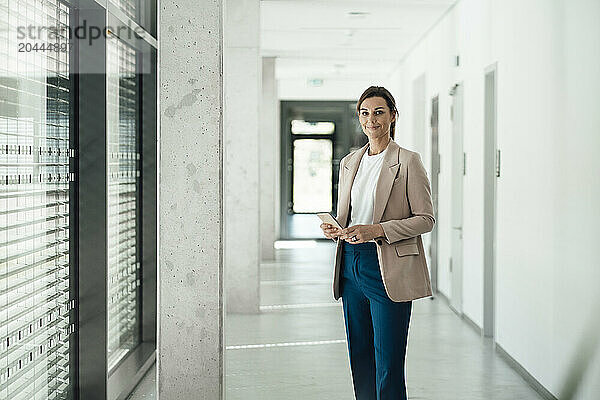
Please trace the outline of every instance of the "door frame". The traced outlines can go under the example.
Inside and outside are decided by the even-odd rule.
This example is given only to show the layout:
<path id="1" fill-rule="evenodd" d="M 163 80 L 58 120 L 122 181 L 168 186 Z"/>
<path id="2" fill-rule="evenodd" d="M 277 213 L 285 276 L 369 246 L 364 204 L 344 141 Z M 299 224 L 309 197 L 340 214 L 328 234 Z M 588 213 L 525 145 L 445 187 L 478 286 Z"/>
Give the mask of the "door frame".
<path id="1" fill-rule="evenodd" d="M 462 297 L 463 293 L 463 236 L 464 178 L 466 174 L 466 155 L 464 151 L 464 87 L 463 80 L 455 84 L 450 91 L 452 98 L 451 110 L 452 128 L 452 142 L 451 153 L 452 157 L 451 188 L 451 248 L 450 269 L 451 275 L 450 306 L 458 315 L 462 315 L 463 305 Z M 455 242 L 457 233 L 459 241 Z"/>
<path id="2" fill-rule="evenodd" d="M 434 217 L 438 222 L 439 186 L 440 161 L 439 144 L 439 94 L 436 94 L 431 100 L 430 128 L 431 130 L 431 181 L 432 197 L 434 212 Z M 430 236 L 431 238 L 429 250 L 431 270 L 431 282 L 434 296 L 438 290 L 438 231 L 437 224 L 435 224 Z"/>
<path id="3" fill-rule="evenodd" d="M 484 69 L 484 206 L 484 263 L 483 286 L 483 336 L 495 338 L 495 301 L 496 239 L 497 175 L 497 82 L 498 78 L 497 61 Z M 494 80 L 489 83 L 488 78 Z"/>

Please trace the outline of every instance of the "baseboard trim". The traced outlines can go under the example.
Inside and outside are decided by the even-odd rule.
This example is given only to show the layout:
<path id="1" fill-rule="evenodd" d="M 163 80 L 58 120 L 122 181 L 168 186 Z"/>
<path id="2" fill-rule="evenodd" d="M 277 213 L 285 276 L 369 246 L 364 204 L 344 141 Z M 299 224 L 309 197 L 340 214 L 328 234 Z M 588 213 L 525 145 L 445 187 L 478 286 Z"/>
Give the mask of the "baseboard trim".
<path id="1" fill-rule="evenodd" d="M 466 314 L 462 313 L 461 317 L 478 335 L 483 336 L 483 332 L 482 328 L 469 317 Z"/>
<path id="2" fill-rule="evenodd" d="M 529 384 L 532 388 L 546 400 L 559 400 L 550 392 L 534 377 L 519 363 L 511 356 L 498 343 L 494 341 L 494 348 L 497 353 Z"/>
<path id="3" fill-rule="evenodd" d="M 442 292 L 438 290 L 436 291 L 435 291 L 432 297 L 434 298 L 434 297 L 438 296 L 448 305 L 450 304 L 449 300 L 446 295 Z"/>
<path id="4" fill-rule="evenodd" d="M 482 336 L 483 332 L 482 328 L 471 319 L 465 314 L 460 312 L 453 307 L 450 302 L 447 296 L 441 291 L 436 291 L 435 295 L 439 296 L 454 313 L 467 323 L 478 335 Z"/>

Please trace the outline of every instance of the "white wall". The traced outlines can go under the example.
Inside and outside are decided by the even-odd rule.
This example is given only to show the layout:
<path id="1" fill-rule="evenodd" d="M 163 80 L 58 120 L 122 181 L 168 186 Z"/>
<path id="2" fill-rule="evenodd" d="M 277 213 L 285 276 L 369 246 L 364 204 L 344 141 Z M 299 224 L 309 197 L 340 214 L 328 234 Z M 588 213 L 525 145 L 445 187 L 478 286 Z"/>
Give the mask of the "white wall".
<path id="1" fill-rule="evenodd" d="M 280 219 L 275 210 L 279 197 L 276 182 L 276 171 L 280 169 L 277 154 L 281 153 L 277 143 L 279 128 L 277 114 L 278 105 L 277 92 L 277 81 L 275 77 L 275 57 L 262 57 L 261 84 L 261 102 L 259 112 L 260 123 L 259 140 L 259 152 L 260 174 L 259 178 L 260 190 L 260 237 L 261 245 L 260 260 L 275 260 L 274 242 L 278 239 L 278 232 L 276 228 L 276 221 Z"/>
<path id="2" fill-rule="evenodd" d="M 451 122 L 449 116 L 450 97 L 447 92 L 453 84 L 462 81 L 464 85 L 464 150 L 467 154 L 467 172 L 464 178 L 464 221 L 463 312 L 481 327 L 483 319 L 483 125 L 484 68 L 498 62 L 498 146 L 502 152 L 502 174 L 498 181 L 496 288 L 496 341 L 533 376 L 558 398 L 568 393 L 564 387 L 571 368 L 583 361 L 576 351 L 589 355 L 591 351 L 581 351 L 582 341 L 598 315 L 600 271 L 594 252 L 600 218 L 600 172 L 596 155 L 600 146 L 600 121 L 597 96 L 600 91 L 600 2 L 592 0 L 461 0 L 406 58 L 392 79 L 398 82 L 393 88 L 401 113 L 397 142 L 409 148 L 415 144 L 412 135 L 412 83 L 421 73 L 426 73 L 427 120 L 431 112 L 430 99 L 439 93 L 439 139 L 441 157 L 440 192 L 437 227 L 439 231 L 439 289 L 447 295 L 451 294 L 448 261 L 450 257 Z M 578 398 L 593 398 L 592 393 L 598 393 L 598 383 L 588 374 L 580 389 Z M 423 158 L 429 164 L 430 138 L 428 133 Z M 454 55 L 460 55 L 461 67 L 453 67 Z"/>
<path id="3" fill-rule="evenodd" d="M 556 235 L 554 244 L 555 252 L 554 321 L 555 343 L 561 343 L 556 348 L 558 365 L 570 364 L 589 355 L 595 367 L 589 369 L 578 399 L 592 399 L 600 397 L 600 347 L 598 343 L 600 328 L 600 302 L 598 286 L 600 282 L 600 263 L 598 259 L 598 229 L 600 222 L 600 169 L 597 155 L 600 150 L 600 119 L 598 95 L 600 90 L 600 4 L 597 0 L 569 1 L 563 11 L 565 43 L 562 50 L 564 57 L 564 85 L 557 94 L 564 104 L 561 115 L 564 120 L 562 133 L 557 139 L 555 146 L 559 156 L 555 165 L 555 213 Z"/>
<path id="4" fill-rule="evenodd" d="M 248 313 L 258 313 L 260 301 L 260 202 L 259 185 L 260 181 L 259 144 L 261 140 L 259 125 L 260 108 L 262 91 L 260 86 L 262 63 L 259 53 L 260 4 L 258 0 L 224 1 L 223 69 L 224 82 L 223 95 L 224 105 L 223 110 L 224 184 L 223 189 L 224 235 L 225 305 L 227 312 Z"/>

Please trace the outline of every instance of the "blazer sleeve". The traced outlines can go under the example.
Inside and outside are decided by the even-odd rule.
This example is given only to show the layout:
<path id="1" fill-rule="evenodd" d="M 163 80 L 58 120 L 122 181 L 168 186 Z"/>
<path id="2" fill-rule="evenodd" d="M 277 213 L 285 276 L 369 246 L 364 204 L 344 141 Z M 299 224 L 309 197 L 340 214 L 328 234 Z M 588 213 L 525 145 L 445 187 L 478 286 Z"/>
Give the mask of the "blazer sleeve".
<path id="1" fill-rule="evenodd" d="M 414 153 L 407 163 L 407 197 L 412 216 L 406 218 L 381 222 L 387 243 L 391 244 L 397 241 L 414 237 L 432 230 L 435 223 L 433 207 L 431 195 L 430 183 L 419 153 Z"/>
<path id="2" fill-rule="evenodd" d="M 341 190 L 342 186 L 342 177 L 344 176 L 343 172 L 344 164 L 346 157 L 345 157 L 340 160 L 339 169 L 338 185 L 337 192 L 336 213 L 336 220 L 339 215 L 340 195 Z M 337 237 L 333 239 L 335 242 L 339 241 Z"/>

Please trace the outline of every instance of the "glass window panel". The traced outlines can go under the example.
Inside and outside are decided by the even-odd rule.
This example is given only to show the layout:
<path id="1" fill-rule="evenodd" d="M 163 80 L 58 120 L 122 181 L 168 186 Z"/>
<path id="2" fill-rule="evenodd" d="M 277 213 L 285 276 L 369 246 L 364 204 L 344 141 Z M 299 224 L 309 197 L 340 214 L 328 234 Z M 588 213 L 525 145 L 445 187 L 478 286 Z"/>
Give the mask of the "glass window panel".
<path id="1" fill-rule="evenodd" d="M 310 122 L 302 120 L 292 120 L 291 124 L 292 126 L 292 134 L 306 135 L 323 134 L 333 134 L 335 130 L 335 123 L 331 122 Z"/>
<path id="2" fill-rule="evenodd" d="M 69 19 L 69 7 L 56 1 L 22 0 L 5 0 L 0 5 L 0 399 L 56 399 L 69 398 L 73 388 L 70 379 L 70 351 L 69 340 L 72 335 L 68 309 L 70 272 L 69 261 L 70 232 L 69 227 L 69 143 L 70 116 L 69 94 L 72 86 L 69 80 L 67 23 Z M 59 26 L 58 38 L 49 38 L 44 30 L 31 37 L 17 38 L 17 26 Z M 60 50 L 17 51 L 19 41 L 30 46 L 57 43 Z"/>
<path id="3" fill-rule="evenodd" d="M 137 22 L 138 18 L 137 17 L 137 0 L 112 0 L 112 2 L 118 6 L 125 14 L 133 20 Z M 145 4 L 145 1 L 143 1 L 142 4 Z"/>
<path id="4" fill-rule="evenodd" d="M 138 227 L 140 164 L 138 132 L 138 121 L 139 89 L 136 73 L 136 51 L 114 37 L 107 39 L 107 152 L 108 234 L 108 354 L 109 370 L 140 342 L 140 318 L 139 314 L 140 282 L 140 269 L 138 245 Z"/>
<path id="5" fill-rule="evenodd" d="M 332 209 L 332 141 L 328 139 L 298 139 L 293 142 L 293 208 L 294 212 L 310 213 L 323 212 L 330 212 Z"/>

